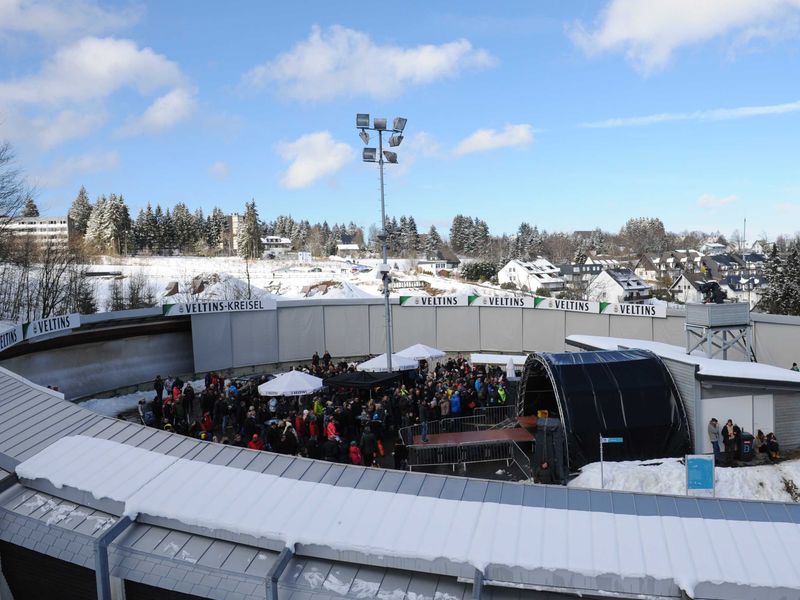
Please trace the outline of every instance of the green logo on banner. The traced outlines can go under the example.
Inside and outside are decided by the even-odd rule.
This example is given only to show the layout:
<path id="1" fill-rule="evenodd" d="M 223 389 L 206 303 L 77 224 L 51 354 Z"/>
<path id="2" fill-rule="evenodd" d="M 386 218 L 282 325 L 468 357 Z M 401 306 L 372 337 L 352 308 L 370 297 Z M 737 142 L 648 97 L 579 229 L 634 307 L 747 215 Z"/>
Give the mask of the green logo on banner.
<path id="1" fill-rule="evenodd" d="M 30 322 L 22 324 L 22 336 L 24 340 L 27 336 L 28 329 L 31 323 Z"/>
<path id="2" fill-rule="evenodd" d="M 469 295 L 468 298 L 468 305 L 472 305 L 475 300 L 479 298 L 479 296 L 477 295 Z"/>
<path id="3" fill-rule="evenodd" d="M 166 304 L 162 305 L 162 315 L 167 315 L 170 313 L 170 309 L 175 305 L 173 304 Z"/>
<path id="4" fill-rule="evenodd" d="M 601 313 L 605 312 L 606 308 L 612 304 L 611 302 L 600 302 L 600 311 Z"/>
<path id="5" fill-rule="evenodd" d="M 534 308 L 539 306 L 538 305 L 542 302 L 544 301 L 548 298 L 535 296 L 534 299 Z"/>
<path id="6" fill-rule="evenodd" d="M 404 305 L 411 297 L 412 296 L 400 296 L 400 305 Z"/>

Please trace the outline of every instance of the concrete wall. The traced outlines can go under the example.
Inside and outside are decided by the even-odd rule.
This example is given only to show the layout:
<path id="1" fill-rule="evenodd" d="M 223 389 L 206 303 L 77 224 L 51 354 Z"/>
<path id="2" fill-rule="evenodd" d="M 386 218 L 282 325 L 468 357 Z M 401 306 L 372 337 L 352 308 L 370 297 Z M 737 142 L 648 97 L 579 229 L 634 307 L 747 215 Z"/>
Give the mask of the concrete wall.
<path id="1" fill-rule="evenodd" d="M 356 357 L 385 352 L 384 306 L 381 299 L 350 299 L 346 300 L 300 300 L 280 302 L 276 311 L 208 314 L 192 317 L 192 333 L 186 332 L 145 335 L 104 342 L 82 344 L 38 352 L 0 361 L 1 365 L 40 384 L 57 386 L 71 399 L 151 381 L 155 373 L 187 375 L 212 369 L 225 369 L 309 360 L 314 351 L 322 353 L 327 349 L 334 357 Z M 395 350 L 420 342 L 453 352 L 490 351 L 510 353 L 565 350 L 564 338 L 571 334 L 607 335 L 658 341 L 684 346 L 685 338 L 682 312 L 669 310 L 667 318 L 628 317 L 537 309 L 480 307 L 415 307 L 392 304 Z M 753 314 L 753 342 L 758 361 L 788 368 L 794 360 L 800 361 L 800 318 Z M 85 318 L 95 327 L 104 321 L 114 324 L 122 317 L 118 312 Z M 161 313 L 134 315 L 143 323 Z"/>
<path id="2" fill-rule="evenodd" d="M 192 353 L 192 338 L 190 332 L 182 332 L 121 338 L 116 340 L 91 343 L 54 349 L 20 356 L 3 361 L 2 366 L 40 385 L 57 386 L 67 399 L 74 399 L 153 380 L 156 374 L 185 374 L 194 372 Z"/>

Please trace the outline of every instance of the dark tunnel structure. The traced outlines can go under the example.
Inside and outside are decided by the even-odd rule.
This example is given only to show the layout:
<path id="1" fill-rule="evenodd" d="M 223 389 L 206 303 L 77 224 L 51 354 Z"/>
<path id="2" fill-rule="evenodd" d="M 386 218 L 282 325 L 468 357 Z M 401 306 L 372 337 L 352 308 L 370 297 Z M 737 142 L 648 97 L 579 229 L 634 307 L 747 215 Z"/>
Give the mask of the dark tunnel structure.
<path id="1" fill-rule="evenodd" d="M 622 437 L 624 442 L 604 445 L 604 461 L 641 460 L 683 456 L 691 450 L 689 426 L 683 405 L 669 371 L 658 356 L 648 350 L 626 350 L 553 353 L 544 352 L 528 355 L 519 391 L 522 414 L 537 416 L 535 466 L 544 461 L 551 463 L 557 480 L 565 480 L 568 474 L 576 471 L 586 464 L 600 460 L 600 437 Z"/>

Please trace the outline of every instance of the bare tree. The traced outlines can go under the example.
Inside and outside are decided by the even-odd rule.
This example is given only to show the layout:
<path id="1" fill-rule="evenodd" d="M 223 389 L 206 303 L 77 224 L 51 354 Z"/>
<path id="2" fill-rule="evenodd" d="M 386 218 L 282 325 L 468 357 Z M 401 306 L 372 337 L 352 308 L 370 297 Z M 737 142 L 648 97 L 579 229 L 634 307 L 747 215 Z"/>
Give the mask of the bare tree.
<path id="1" fill-rule="evenodd" d="M 6 258 L 8 248 L 7 227 L 11 220 L 17 215 L 25 200 L 31 193 L 27 188 L 21 173 L 14 165 L 14 155 L 10 145 L 3 142 L 0 146 L 0 259 Z"/>

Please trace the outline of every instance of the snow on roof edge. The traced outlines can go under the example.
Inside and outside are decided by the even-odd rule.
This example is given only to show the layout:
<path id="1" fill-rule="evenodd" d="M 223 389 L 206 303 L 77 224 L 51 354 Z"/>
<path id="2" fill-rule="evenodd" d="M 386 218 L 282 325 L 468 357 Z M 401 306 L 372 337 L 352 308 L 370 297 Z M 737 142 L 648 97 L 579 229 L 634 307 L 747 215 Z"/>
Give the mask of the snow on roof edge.
<path id="1" fill-rule="evenodd" d="M 764 382 L 788 383 L 800 386 L 800 373 L 788 369 L 765 364 L 740 361 L 732 361 L 687 354 L 683 347 L 652 341 L 635 339 L 573 334 L 567 337 L 565 341 L 606 350 L 616 350 L 620 348 L 635 348 L 649 350 L 661 357 L 689 364 L 693 364 L 699 367 L 698 375 Z"/>

